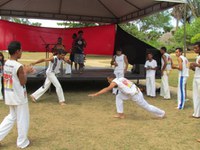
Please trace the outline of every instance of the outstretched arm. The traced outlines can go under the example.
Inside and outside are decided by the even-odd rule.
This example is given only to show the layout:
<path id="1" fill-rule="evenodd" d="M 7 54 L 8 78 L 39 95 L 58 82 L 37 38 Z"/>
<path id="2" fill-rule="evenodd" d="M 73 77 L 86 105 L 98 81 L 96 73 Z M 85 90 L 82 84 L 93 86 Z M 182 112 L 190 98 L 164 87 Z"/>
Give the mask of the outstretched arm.
<path id="1" fill-rule="evenodd" d="M 118 85 L 114 82 L 111 82 L 111 83 L 108 87 L 104 88 L 98 92 L 93 94 L 89 94 L 88 96 L 92 97 L 97 96 L 101 94 L 103 94 L 111 90 L 116 86 Z"/>
<path id="2" fill-rule="evenodd" d="M 31 65 L 35 65 L 39 63 L 51 61 L 53 61 L 54 58 L 52 56 L 51 58 L 41 59 L 33 63 L 31 63 Z"/>

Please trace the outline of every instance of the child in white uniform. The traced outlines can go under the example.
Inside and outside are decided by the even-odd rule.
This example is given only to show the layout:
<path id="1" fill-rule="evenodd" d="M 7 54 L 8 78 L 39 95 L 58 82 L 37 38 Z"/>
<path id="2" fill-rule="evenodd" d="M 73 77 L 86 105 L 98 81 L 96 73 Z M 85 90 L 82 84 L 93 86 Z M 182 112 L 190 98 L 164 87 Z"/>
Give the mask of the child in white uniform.
<path id="1" fill-rule="evenodd" d="M 195 71 L 194 75 L 193 84 L 193 100 L 194 112 L 192 116 L 195 118 L 200 118 L 200 42 L 197 42 L 194 47 L 194 50 L 196 54 L 197 52 L 198 56 L 195 63 L 190 63 L 190 68 L 194 71 Z"/>
<path id="2" fill-rule="evenodd" d="M 56 87 L 56 91 L 59 101 L 59 102 L 61 105 L 65 105 L 65 100 L 62 88 L 56 76 L 57 73 L 59 73 L 59 70 L 61 66 L 62 61 L 66 61 L 68 64 L 69 62 L 70 61 L 65 59 L 66 51 L 65 51 L 61 49 L 57 51 L 57 55 L 50 58 L 45 59 L 41 59 L 35 62 L 30 64 L 33 65 L 44 62 L 50 61 L 49 65 L 46 72 L 47 77 L 46 78 L 44 85 L 41 87 L 30 96 L 31 97 L 33 102 L 36 102 L 49 88 L 51 84 L 51 83 Z"/>
<path id="3" fill-rule="evenodd" d="M 171 98 L 170 93 L 169 83 L 168 78 L 171 68 L 172 62 L 172 60 L 169 54 L 167 52 L 166 54 L 166 49 L 165 47 L 161 47 L 160 51 L 162 55 L 161 62 L 161 81 L 160 96 L 164 97 L 164 99 L 169 99 Z"/>
<path id="4" fill-rule="evenodd" d="M 25 85 L 27 80 L 26 75 L 27 73 L 31 73 L 33 72 L 33 68 L 29 66 L 24 66 L 18 62 L 17 61 L 21 56 L 22 54 L 21 45 L 18 41 L 14 41 L 9 44 L 8 48 L 9 54 L 12 56 L 5 62 L 3 75 L 4 77 L 4 86 L 5 100 L 5 104 L 9 106 L 10 111 L 9 115 L 5 117 L 3 121 L 0 125 L 0 140 L 1 142 L 4 138 L 10 131 L 16 122 L 17 124 L 18 134 L 17 143 L 17 147 L 22 148 L 26 148 L 29 144 L 30 143 L 27 136 L 28 135 L 29 123 L 29 111 L 27 95 L 26 89 Z"/>
<path id="5" fill-rule="evenodd" d="M 153 57 L 152 53 L 148 53 L 147 56 L 147 60 L 144 67 L 145 67 L 146 71 L 146 90 L 147 96 L 154 97 L 156 96 L 156 90 L 155 79 L 155 75 L 157 67 L 157 63 L 156 60 L 153 59 Z"/>
<path id="6" fill-rule="evenodd" d="M 186 57 L 185 58 L 182 54 L 183 51 L 182 48 L 176 48 L 176 51 L 175 52 L 178 59 L 178 66 L 173 65 L 172 68 L 174 69 L 178 69 L 179 71 L 178 83 L 177 100 L 178 104 L 177 109 L 183 109 L 184 107 L 186 96 L 186 92 L 185 90 L 187 79 L 189 75 L 189 63 Z"/>
<path id="7" fill-rule="evenodd" d="M 114 69 L 114 73 L 116 76 L 116 78 L 124 77 L 125 73 L 127 72 L 128 66 L 128 60 L 126 55 L 122 54 L 122 49 L 117 49 L 116 51 L 116 55 L 114 55 L 111 61 L 111 67 L 113 64 L 115 68 Z M 113 88 L 113 94 L 116 94 L 117 92 L 117 88 Z"/>
<path id="8" fill-rule="evenodd" d="M 148 103 L 144 98 L 142 93 L 138 87 L 133 83 L 127 79 L 122 77 L 123 78 L 115 78 L 117 77 L 113 74 L 109 76 L 108 75 L 107 79 L 110 84 L 109 86 L 103 89 L 96 93 L 88 95 L 93 97 L 95 96 L 99 96 L 97 95 L 103 94 L 113 89 L 113 87 L 117 86 L 119 91 L 117 95 L 116 96 L 116 101 L 117 115 L 113 117 L 120 118 L 124 118 L 123 107 L 123 100 L 131 99 L 132 100 L 138 104 L 141 107 L 150 112 L 156 116 L 162 118 L 165 116 L 165 111 L 162 110 L 152 105 L 148 104 Z"/>

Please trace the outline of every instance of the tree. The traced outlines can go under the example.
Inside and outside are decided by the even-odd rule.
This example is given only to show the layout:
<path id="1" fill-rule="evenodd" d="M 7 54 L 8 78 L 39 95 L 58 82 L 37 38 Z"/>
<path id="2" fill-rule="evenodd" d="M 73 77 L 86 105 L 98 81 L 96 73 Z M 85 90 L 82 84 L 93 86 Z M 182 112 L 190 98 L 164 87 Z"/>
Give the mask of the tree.
<path id="1" fill-rule="evenodd" d="M 96 23 L 87 23 L 83 22 L 85 23 L 81 22 L 69 21 L 65 21 L 61 23 L 57 23 L 58 26 L 64 26 L 65 28 L 69 27 L 67 28 L 74 28 L 87 27 L 100 25 Z"/>
<path id="2" fill-rule="evenodd" d="M 41 23 L 37 22 L 30 22 L 27 18 L 23 18 L 11 17 L 2 16 L 1 18 L 2 20 L 6 20 L 12 22 L 23 24 L 35 26 L 41 26 Z"/>

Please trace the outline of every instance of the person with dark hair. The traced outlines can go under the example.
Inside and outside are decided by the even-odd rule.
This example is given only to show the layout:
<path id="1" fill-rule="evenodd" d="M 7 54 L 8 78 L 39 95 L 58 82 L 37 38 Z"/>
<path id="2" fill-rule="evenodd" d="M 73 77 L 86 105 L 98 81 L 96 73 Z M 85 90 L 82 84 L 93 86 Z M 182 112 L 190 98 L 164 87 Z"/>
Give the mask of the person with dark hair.
<path id="1" fill-rule="evenodd" d="M 166 47 L 161 47 L 160 51 L 162 56 L 161 57 L 161 81 L 160 96 L 164 97 L 164 99 L 169 99 L 171 98 L 170 94 L 170 90 L 169 86 L 168 77 L 171 69 L 172 61 L 171 56 L 165 51 L 167 51 Z"/>
<path id="2" fill-rule="evenodd" d="M 148 53 L 147 56 L 147 61 L 146 61 L 144 66 L 146 71 L 146 92 L 147 96 L 154 97 L 156 96 L 156 88 L 155 79 L 155 75 L 157 68 L 157 64 L 156 60 L 153 59 L 153 55 L 152 53 Z"/>
<path id="3" fill-rule="evenodd" d="M 46 71 L 46 79 L 43 86 L 42 86 L 36 91 L 32 94 L 30 96 L 33 102 L 36 102 L 49 88 L 51 84 L 51 83 L 55 86 L 57 95 L 59 100 L 60 105 L 65 105 L 65 100 L 62 87 L 61 86 L 56 76 L 57 72 L 58 74 L 61 66 L 61 63 L 64 61 L 68 63 L 70 63 L 70 61 L 65 58 L 65 56 L 67 53 L 67 52 L 61 49 L 57 51 L 57 55 L 50 58 L 45 59 L 41 59 L 33 63 L 30 64 L 33 65 L 44 62 L 49 62 L 49 65 Z"/>
<path id="4" fill-rule="evenodd" d="M 3 72 L 4 60 L 4 56 L 2 52 L 0 52 L 0 100 L 3 100 L 3 86 L 2 81 L 3 83 Z"/>
<path id="5" fill-rule="evenodd" d="M 76 47 L 76 46 L 75 42 L 76 44 L 77 35 L 75 32 L 72 36 L 73 41 L 72 42 L 72 46 L 70 55 L 71 65 L 71 69 L 73 66 L 73 62 L 74 62 L 75 70 L 77 70 L 77 63 L 75 62 L 74 61 L 74 55 Z"/>
<path id="6" fill-rule="evenodd" d="M 175 69 L 179 70 L 178 84 L 177 97 L 177 103 L 178 101 L 177 109 L 183 109 L 184 107 L 185 102 L 186 98 L 186 92 L 185 90 L 187 79 L 189 76 L 189 64 L 188 59 L 184 56 L 182 55 L 183 51 L 182 48 L 176 48 L 176 51 L 175 51 L 178 62 L 178 65 L 174 65 L 173 63 L 172 68 Z"/>
<path id="7" fill-rule="evenodd" d="M 84 49 L 86 46 L 87 45 L 85 39 L 83 37 L 83 31 L 81 30 L 79 31 L 78 32 L 78 36 L 76 40 L 75 41 L 74 59 L 74 62 L 78 64 L 79 66 L 77 71 L 77 68 L 75 68 L 77 73 L 78 70 L 80 74 L 81 72 L 82 74 L 84 67 L 85 56 Z"/>
<path id="8" fill-rule="evenodd" d="M 34 71 L 34 69 L 30 66 L 23 65 L 17 61 L 20 59 L 22 54 L 21 44 L 17 41 L 12 41 L 8 46 L 8 50 L 10 55 L 10 59 L 9 59 L 5 62 L 3 74 L 4 80 L 5 103 L 5 104 L 9 106 L 10 111 L 9 115 L 5 117 L 3 121 L 0 125 L 0 141 L 2 141 L 10 131 L 16 122 L 17 122 L 18 137 L 17 138 L 17 147 L 22 148 L 26 148 L 30 143 L 27 136 L 28 135 L 29 123 L 29 109 L 28 102 L 27 93 L 25 85 L 27 81 L 27 74 L 35 72 Z"/>
<path id="9" fill-rule="evenodd" d="M 124 77 L 118 78 L 113 74 L 109 76 L 108 75 L 107 79 L 109 83 L 109 86 L 93 94 L 89 94 L 88 96 L 93 97 L 103 94 L 111 90 L 115 87 L 118 87 L 119 92 L 118 93 L 116 96 L 116 101 L 117 115 L 113 116 L 116 118 L 121 118 L 122 120 L 125 116 L 124 117 L 123 104 L 123 100 L 131 99 L 132 100 L 138 105 L 144 109 L 148 111 L 157 117 L 162 118 L 165 116 L 165 111 L 162 110 L 152 105 L 148 104 L 148 103 L 144 98 L 142 93 L 138 87 L 132 82 L 125 78 Z"/>
<path id="10" fill-rule="evenodd" d="M 113 56 L 111 62 L 111 66 L 114 65 L 114 74 L 115 74 L 117 78 L 124 77 L 125 73 L 127 72 L 128 66 L 128 61 L 127 56 L 122 53 L 122 49 L 121 48 L 117 48 L 116 51 L 116 55 Z M 113 94 L 116 94 L 117 92 L 117 88 L 114 88 L 113 90 Z"/>
<path id="11" fill-rule="evenodd" d="M 52 47 L 52 52 L 54 56 L 57 55 L 57 51 L 61 49 L 64 50 L 65 50 L 65 47 L 62 42 L 62 38 L 60 37 L 58 37 L 57 42 L 53 48 Z"/>
<path id="12" fill-rule="evenodd" d="M 194 48 L 194 52 L 198 54 L 197 59 L 196 57 L 196 62 L 190 63 L 190 69 L 192 69 L 192 70 L 196 72 L 194 72 L 193 87 L 193 102 L 194 112 L 192 116 L 195 118 L 200 118 L 200 42 L 196 42 L 198 43 L 195 43 Z"/>

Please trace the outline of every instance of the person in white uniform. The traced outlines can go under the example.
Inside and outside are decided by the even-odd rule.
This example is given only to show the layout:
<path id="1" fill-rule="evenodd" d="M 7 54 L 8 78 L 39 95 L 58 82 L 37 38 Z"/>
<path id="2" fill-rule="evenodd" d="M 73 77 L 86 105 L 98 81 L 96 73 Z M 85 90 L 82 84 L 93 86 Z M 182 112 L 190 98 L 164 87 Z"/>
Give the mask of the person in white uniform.
<path id="1" fill-rule="evenodd" d="M 10 59 L 9 59 L 5 62 L 3 74 L 4 78 L 4 86 L 5 100 L 5 104 L 9 106 L 10 112 L 8 116 L 6 116 L 0 125 L 0 141 L 1 141 L 5 138 L 12 128 L 14 125 L 16 121 L 17 125 L 18 132 L 17 143 L 17 147 L 22 148 L 26 148 L 30 143 L 30 142 L 27 136 L 28 135 L 29 125 L 29 110 L 27 94 L 25 85 L 27 81 L 27 79 L 26 74 L 31 73 L 35 70 L 30 66 L 24 66 L 20 63 L 17 60 L 21 58 L 22 53 L 21 46 L 20 42 L 16 41 L 12 41 L 8 46 L 8 50 L 10 55 Z"/>
<path id="2" fill-rule="evenodd" d="M 116 103 L 117 115 L 113 116 L 116 118 L 124 118 L 123 104 L 123 100 L 131 99 L 132 100 L 138 104 L 139 106 L 148 111 L 157 117 L 162 118 L 165 116 L 165 111 L 158 108 L 154 106 L 149 104 L 144 98 L 142 93 L 140 90 L 134 83 L 123 77 L 119 78 L 116 78 L 115 74 L 113 74 L 109 76 L 108 75 L 107 79 L 110 84 L 108 87 L 104 88 L 98 92 L 93 94 L 89 94 L 88 96 L 94 97 L 107 92 L 113 89 L 113 87 L 115 87 L 117 86 L 119 91 L 117 95 L 116 96 Z"/>
<path id="3" fill-rule="evenodd" d="M 148 53 L 147 56 L 147 61 L 146 61 L 144 66 L 146 70 L 146 92 L 147 96 L 154 97 L 156 96 L 156 89 L 155 80 L 155 76 L 157 68 L 157 64 L 156 60 L 153 59 L 153 55 L 152 53 Z"/>
<path id="4" fill-rule="evenodd" d="M 194 75 L 193 84 L 193 102 L 194 112 L 192 116 L 195 118 L 200 118 L 200 42 L 197 42 L 194 46 L 194 52 L 198 54 L 197 59 L 196 57 L 196 62 L 192 63 L 190 63 L 190 68 L 194 71 L 195 71 Z"/>
<path id="5" fill-rule="evenodd" d="M 179 71 L 178 82 L 177 99 L 178 104 L 177 109 L 183 109 L 185 104 L 186 96 L 186 90 L 185 92 L 186 87 L 187 79 L 189 76 L 189 64 L 188 59 L 184 56 L 182 55 L 183 51 L 182 48 L 176 48 L 176 51 L 175 52 L 177 57 L 178 63 L 178 65 L 173 64 L 172 67 L 174 69 L 178 69 Z"/>
<path id="6" fill-rule="evenodd" d="M 42 86 L 36 91 L 32 94 L 30 96 L 33 102 L 36 102 L 49 88 L 51 84 L 51 83 L 55 86 L 57 95 L 59 100 L 59 102 L 61 105 L 65 105 L 65 100 L 63 90 L 56 76 L 57 72 L 58 74 L 61 66 L 62 61 L 67 61 L 65 62 L 70 63 L 70 61 L 65 58 L 65 56 L 67 52 L 61 49 L 57 51 L 57 55 L 50 58 L 45 59 L 41 59 L 33 63 L 30 64 L 33 65 L 44 62 L 48 62 L 49 60 L 49 65 L 46 71 L 46 79 L 43 86 Z"/>
<path id="7" fill-rule="evenodd" d="M 116 78 L 124 77 L 125 73 L 127 72 L 128 66 L 128 60 L 126 55 L 122 54 L 122 49 L 118 48 L 117 50 L 116 48 L 116 55 L 114 55 L 111 61 L 111 67 L 113 64 L 114 68 L 114 73 L 116 76 Z M 113 94 L 116 94 L 117 92 L 117 88 L 113 88 Z"/>
<path id="8" fill-rule="evenodd" d="M 160 96 L 164 97 L 164 99 L 171 99 L 169 84 L 168 79 L 169 74 L 171 69 L 172 61 L 172 60 L 169 54 L 165 52 L 167 51 L 166 47 L 161 47 L 160 51 L 162 56 L 161 61 L 161 81 Z"/>

